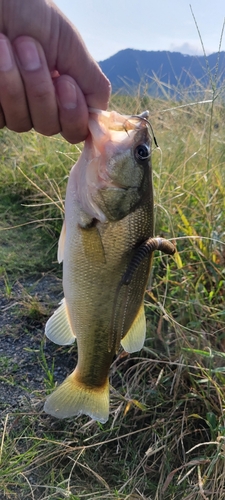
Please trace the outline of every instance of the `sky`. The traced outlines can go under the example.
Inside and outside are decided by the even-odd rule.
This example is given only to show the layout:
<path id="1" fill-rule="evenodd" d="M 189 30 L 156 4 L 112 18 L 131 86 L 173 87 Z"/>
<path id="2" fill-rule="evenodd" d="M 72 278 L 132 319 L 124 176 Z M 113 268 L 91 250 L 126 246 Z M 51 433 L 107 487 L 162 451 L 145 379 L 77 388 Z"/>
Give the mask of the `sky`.
<path id="1" fill-rule="evenodd" d="M 225 14 L 225 0 L 107 0 L 54 0 L 60 9 L 78 29 L 89 51 L 97 61 L 102 61 L 123 49 L 130 48 L 150 51 L 155 50 L 179 51 L 185 54 L 198 55 L 203 55 L 202 47 L 190 6 L 191 5 L 204 45 L 207 54 L 218 51 Z M 220 48 L 225 51 L 225 33 Z"/>

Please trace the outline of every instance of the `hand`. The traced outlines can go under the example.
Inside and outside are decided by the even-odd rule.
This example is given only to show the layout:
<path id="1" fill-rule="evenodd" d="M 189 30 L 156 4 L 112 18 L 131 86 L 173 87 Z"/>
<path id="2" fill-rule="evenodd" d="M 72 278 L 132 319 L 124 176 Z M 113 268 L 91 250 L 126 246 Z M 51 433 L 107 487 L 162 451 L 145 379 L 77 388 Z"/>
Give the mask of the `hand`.
<path id="1" fill-rule="evenodd" d="M 60 132 L 71 143 L 79 142 L 87 137 L 88 106 L 106 110 L 110 94 L 110 83 L 102 72 L 97 64 L 88 52 L 80 35 L 75 28 L 58 9 L 51 0 L 0 0 L 0 128 L 6 126 L 13 131 L 20 132 L 29 131 L 32 127 L 37 131 L 45 135 L 53 135 Z"/>

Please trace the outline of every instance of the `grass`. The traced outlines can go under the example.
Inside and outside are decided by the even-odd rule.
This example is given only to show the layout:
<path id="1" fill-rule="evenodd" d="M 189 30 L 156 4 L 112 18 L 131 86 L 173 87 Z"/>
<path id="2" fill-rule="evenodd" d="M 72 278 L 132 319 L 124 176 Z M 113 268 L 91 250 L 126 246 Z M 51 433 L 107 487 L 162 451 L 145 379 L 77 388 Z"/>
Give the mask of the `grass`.
<path id="1" fill-rule="evenodd" d="M 125 500 L 210 500 L 224 498 L 225 494 L 225 368 L 225 313 L 224 308 L 225 286 L 225 151 L 224 130 L 225 108 L 222 96 L 215 98 L 215 93 L 212 101 L 193 105 L 183 97 L 183 101 L 177 102 L 138 95 L 134 97 L 112 96 L 111 107 L 125 113 L 137 113 L 149 107 L 151 120 L 160 149 L 153 152 L 155 200 L 156 233 L 175 240 L 178 252 L 176 260 L 155 254 L 149 287 L 146 293 L 147 340 L 142 352 L 130 356 L 121 351 L 111 367 L 111 409 L 109 422 L 103 426 L 84 417 L 62 421 L 57 421 L 42 413 L 43 399 L 55 383 L 54 364 L 58 366 L 65 359 L 74 367 L 76 348 L 61 348 L 48 357 L 43 348 L 43 327 L 47 314 L 45 306 L 24 291 L 20 304 L 10 319 L 15 323 L 19 317 L 29 318 L 27 329 L 31 339 L 35 332 L 40 346 L 36 354 L 36 360 L 42 371 L 44 388 L 33 393 L 35 405 L 28 399 L 24 401 L 23 406 L 3 414 L 0 450 L 0 490 L 4 498 L 59 500 L 66 498 L 73 500 L 99 499 Z M 61 272 L 56 262 L 56 247 L 62 221 L 63 202 L 69 169 L 79 155 L 79 147 L 66 144 L 60 137 L 48 139 L 33 133 L 17 135 L 3 129 L 0 133 L 1 153 L 0 185 L 1 195 L 0 268 L 5 297 L 11 297 L 14 284 L 28 278 L 50 272 L 59 276 Z M 8 359 L 1 355 L 0 364 L 2 374 L 12 383 L 14 370 Z M 205 96 L 205 101 L 209 101 L 210 89 Z M 12 337 L 17 337 L 15 325 Z"/>

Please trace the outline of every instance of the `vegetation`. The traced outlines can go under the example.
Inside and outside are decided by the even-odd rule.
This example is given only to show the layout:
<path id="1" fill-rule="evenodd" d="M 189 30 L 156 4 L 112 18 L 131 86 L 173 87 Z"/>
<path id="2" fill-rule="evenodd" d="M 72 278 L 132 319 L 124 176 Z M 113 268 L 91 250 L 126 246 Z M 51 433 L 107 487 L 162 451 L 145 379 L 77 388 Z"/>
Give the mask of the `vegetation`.
<path id="1" fill-rule="evenodd" d="M 4 499 L 27 498 L 34 500 L 82 500 L 86 499 L 137 500 L 211 500 L 225 498 L 225 307 L 225 142 L 224 135 L 225 105 L 221 95 L 217 96 L 216 85 L 206 92 L 204 102 L 189 102 L 185 97 L 178 103 L 165 98 L 152 100 L 147 94 L 134 97 L 112 96 L 111 108 L 133 114 L 149 108 L 151 122 L 160 148 L 153 151 L 156 233 L 172 239 L 178 245 L 176 258 L 167 258 L 156 253 L 146 299 L 146 311 L 148 330 L 145 346 L 140 353 L 129 355 L 121 350 L 111 369 L 111 409 L 109 423 L 101 425 L 84 416 L 64 421 L 58 421 L 42 413 L 44 398 L 56 382 L 53 361 L 55 355 L 58 365 L 72 356 L 72 367 L 75 363 L 76 347 L 56 349 L 47 359 L 43 345 L 43 329 L 52 302 L 46 298 L 42 303 L 27 289 L 31 276 L 34 283 L 43 274 L 60 276 L 61 271 L 56 262 L 56 249 L 62 221 L 65 190 L 69 169 L 80 154 L 80 147 L 67 145 L 60 137 L 44 138 L 34 132 L 18 135 L 5 130 L 0 131 L 0 186 L 1 194 L 0 269 L 4 296 L 10 298 L 14 285 L 23 284 L 19 305 L 13 309 L 10 322 L 14 327 L 2 328 L 1 341 L 8 334 L 15 342 L 20 334 L 19 324 L 22 317 L 31 340 L 36 335 L 37 349 L 31 353 L 42 374 L 42 380 L 33 400 L 25 407 L 8 409 L 2 413 L 2 434 L 0 446 L 0 490 Z M 1 379 L 8 380 L 15 391 L 15 367 L 8 356 L 0 352 Z M 24 380 L 23 384 L 29 394 L 29 384 Z"/>

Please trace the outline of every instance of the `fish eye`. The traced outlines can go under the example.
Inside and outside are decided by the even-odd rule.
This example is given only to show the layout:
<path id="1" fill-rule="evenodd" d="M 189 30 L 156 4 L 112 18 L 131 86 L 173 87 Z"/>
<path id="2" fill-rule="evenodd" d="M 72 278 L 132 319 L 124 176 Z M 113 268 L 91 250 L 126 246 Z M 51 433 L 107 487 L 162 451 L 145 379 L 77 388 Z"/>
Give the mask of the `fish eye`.
<path id="1" fill-rule="evenodd" d="M 150 156 L 150 147 L 149 145 L 144 143 L 145 144 L 140 144 L 136 147 L 134 152 L 135 156 L 136 159 L 140 161 L 140 160 L 142 161 L 148 159 Z"/>

